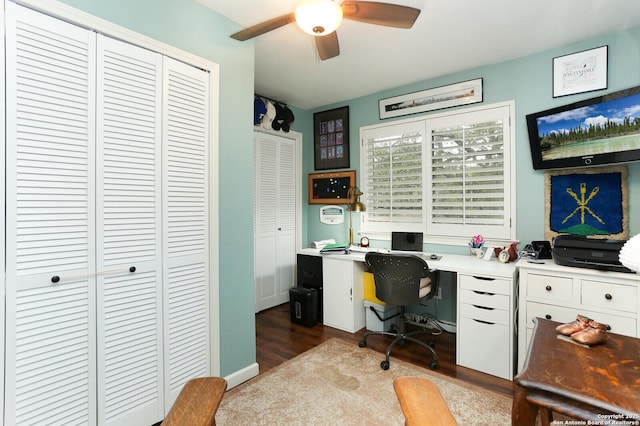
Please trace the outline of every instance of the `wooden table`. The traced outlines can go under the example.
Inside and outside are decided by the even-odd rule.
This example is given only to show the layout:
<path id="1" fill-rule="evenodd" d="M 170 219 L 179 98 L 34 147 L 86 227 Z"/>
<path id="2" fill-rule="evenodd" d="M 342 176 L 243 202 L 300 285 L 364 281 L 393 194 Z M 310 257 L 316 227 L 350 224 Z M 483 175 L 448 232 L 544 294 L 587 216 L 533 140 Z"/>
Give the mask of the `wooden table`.
<path id="1" fill-rule="evenodd" d="M 616 424 L 640 424 L 640 339 L 610 333 L 607 342 L 587 348 L 557 338 L 556 327 L 559 323 L 536 317 L 534 332 L 522 372 L 514 378 L 515 390 L 512 412 L 512 425 L 534 425 L 537 415 L 540 411 L 542 424 L 549 424 L 552 420 L 552 412 L 560 413 L 575 419 L 595 422 L 591 424 L 614 424 L 610 421 L 621 422 Z"/>

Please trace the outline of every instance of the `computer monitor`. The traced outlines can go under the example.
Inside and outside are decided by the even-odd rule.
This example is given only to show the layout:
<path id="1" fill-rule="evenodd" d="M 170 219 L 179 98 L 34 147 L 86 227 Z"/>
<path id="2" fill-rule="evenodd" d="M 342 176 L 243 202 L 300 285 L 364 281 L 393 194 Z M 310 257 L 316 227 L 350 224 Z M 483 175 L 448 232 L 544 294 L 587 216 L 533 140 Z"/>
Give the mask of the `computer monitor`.
<path id="1" fill-rule="evenodd" d="M 392 242 L 391 247 L 392 251 L 404 251 L 423 252 L 423 232 L 392 232 Z"/>

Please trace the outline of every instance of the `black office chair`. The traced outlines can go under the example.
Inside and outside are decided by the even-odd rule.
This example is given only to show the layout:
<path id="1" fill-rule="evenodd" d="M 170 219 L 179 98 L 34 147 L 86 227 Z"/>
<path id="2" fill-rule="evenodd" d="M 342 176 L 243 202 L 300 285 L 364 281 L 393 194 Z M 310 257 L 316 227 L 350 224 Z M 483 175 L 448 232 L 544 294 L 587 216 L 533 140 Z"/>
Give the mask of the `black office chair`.
<path id="1" fill-rule="evenodd" d="M 439 279 L 439 271 L 431 271 L 423 258 L 410 254 L 393 254 L 373 252 L 368 252 L 365 258 L 366 262 L 372 270 L 377 298 L 389 304 L 400 306 L 400 324 L 394 327 L 391 332 L 383 331 L 370 331 L 364 334 L 363 339 L 359 343 L 359 347 L 366 347 L 367 338 L 372 335 L 386 335 L 396 337 L 387 348 L 385 360 L 380 363 L 382 370 L 388 370 L 390 353 L 399 342 L 409 341 L 419 344 L 429 349 L 433 355 L 433 359 L 429 365 L 432 370 L 438 368 L 438 362 L 437 355 L 431 344 L 412 337 L 419 334 L 431 334 L 431 331 L 423 330 L 405 332 L 405 307 L 419 304 L 421 300 L 434 297 L 438 293 Z"/>

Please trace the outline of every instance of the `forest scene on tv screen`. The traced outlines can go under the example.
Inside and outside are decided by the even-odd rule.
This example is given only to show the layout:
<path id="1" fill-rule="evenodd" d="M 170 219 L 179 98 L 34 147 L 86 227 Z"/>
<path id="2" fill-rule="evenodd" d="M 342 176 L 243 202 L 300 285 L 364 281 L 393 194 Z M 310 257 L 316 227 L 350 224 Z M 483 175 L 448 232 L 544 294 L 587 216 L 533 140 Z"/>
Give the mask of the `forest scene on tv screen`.
<path id="1" fill-rule="evenodd" d="M 640 94 L 634 95 L 581 107 L 537 118 L 538 135 L 543 161 L 640 149 Z"/>

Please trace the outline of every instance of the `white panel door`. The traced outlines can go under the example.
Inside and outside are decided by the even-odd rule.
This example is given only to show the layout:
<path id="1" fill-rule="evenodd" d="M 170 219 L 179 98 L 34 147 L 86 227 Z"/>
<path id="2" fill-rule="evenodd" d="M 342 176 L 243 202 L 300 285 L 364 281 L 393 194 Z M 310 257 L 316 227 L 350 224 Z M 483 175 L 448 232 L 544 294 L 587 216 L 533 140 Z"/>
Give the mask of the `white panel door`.
<path id="1" fill-rule="evenodd" d="M 296 203 L 298 187 L 296 171 L 296 143 L 295 139 L 268 133 L 254 132 L 255 174 L 255 252 L 254 268 L 256 291 L 256 310 L 260 311 L 287 302 L 289 289 L 295 285 L 296 241 Z"/>
<path id="2" fill-rule="evenodd" d="M 161 118 L 162 58 L 160 54 L 102 36 L 97 37 L 97 119 L 96 164 L 97 224 L 96 244 L 98 273 L 97 280 L 98 405 L 98 424 L 129 425 L 154 424 L 164 418 L 162 375 L 162 302 L 161 237 Z"/>
<path id="3" fill-rule="evenodd" d="M 209 290 L 209 199 L 209 171 L 208 167 L 209 139 L 209 77 L 207 72 L 164 57 L 163 90 L 163 178 L 163 267 L 164 283 L 165 413 L 169 410 L 183 386 L 190 378 L 210 375 L 211 369 Z"/>
<path id="4" fill-rule="evenodd" d="M 92 238 L 95 233 L 93 176 L 95 135 L 94 99 L 95 93 L 95 34 L 6 1 L 6 89 L 7 109 L 6 138 L 7 228 L 6 232 L 7 256 L 6 287 L 7 295 L 5 413 L 5 424 L 96 424 L 95 267 L 95 252 Z"/>

